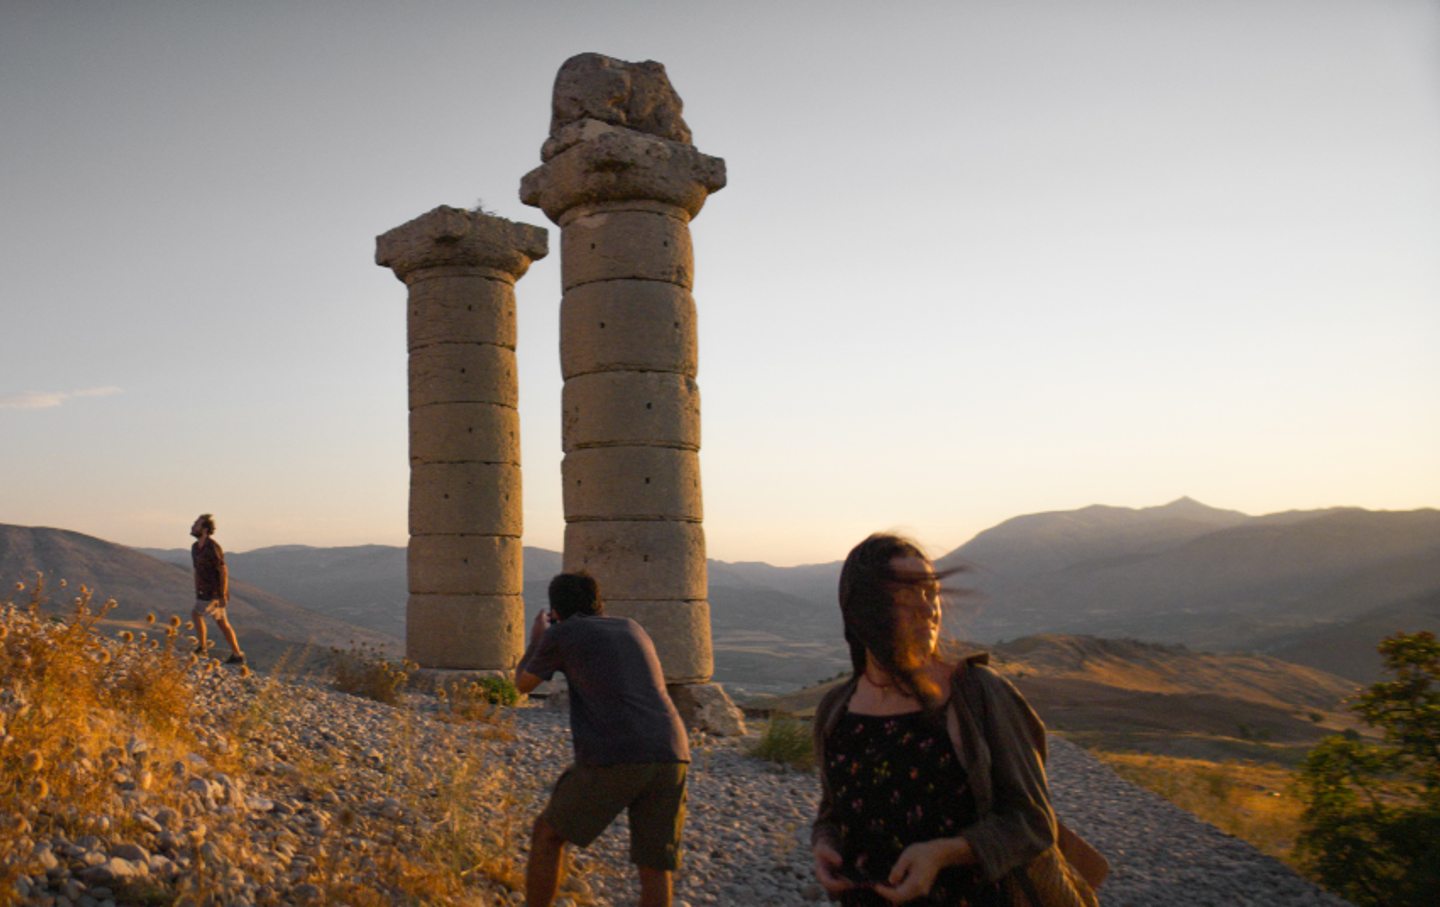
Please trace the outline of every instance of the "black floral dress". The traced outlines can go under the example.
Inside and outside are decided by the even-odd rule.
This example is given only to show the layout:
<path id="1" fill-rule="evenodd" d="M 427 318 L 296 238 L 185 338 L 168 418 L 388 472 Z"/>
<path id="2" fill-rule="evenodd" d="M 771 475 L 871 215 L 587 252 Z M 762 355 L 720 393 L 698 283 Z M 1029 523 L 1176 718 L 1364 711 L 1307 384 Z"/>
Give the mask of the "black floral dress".
<path id="1" fill-rule="evenodd" d="M 933 716 L 918 712 L 878 717 L 847 712 L 841 716 L 826 743 L 826 777 L 834 798 L 835 814 L 843 843 L 844 874 L 853 879 L 867 878 L 884 882 L 894 863 L 908 844 L 956 835 L 976 818 L 976 808 L 962 767 L 945 730 Z M 938 874 L 929 895 L 906 903 L 939 907 L 989 907 L 1000 904 L 997 887 L 980 885 L 969 867 L 947 867 Z M 842 893 L 841 904 L 847 907 L 868 907 L 888 904 L 878 894 L 863 888 Z"/>

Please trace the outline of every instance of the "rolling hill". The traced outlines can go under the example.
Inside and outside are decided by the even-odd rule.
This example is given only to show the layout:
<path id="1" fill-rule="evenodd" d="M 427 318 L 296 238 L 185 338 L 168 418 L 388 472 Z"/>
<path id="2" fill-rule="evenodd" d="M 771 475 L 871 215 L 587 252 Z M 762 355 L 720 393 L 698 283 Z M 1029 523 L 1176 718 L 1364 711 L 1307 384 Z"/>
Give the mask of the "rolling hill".
<path id="1" fill-rule="evenodd" d="M 1373 649 L 1381 637 L 1397 631 L 1440 627 L 1440 510 L 1385 512 L 1347 508 L 1250 516 L 1182 498 L 1164 506 L 1138 509 L 1099 506 L 1022 516 L 1005 521 L 937 560 L 939 565 L 969 568 L 950 582 L 973 591 L 952 598 L 945 617 L 948 635 L 987 643 L 1044 633 L 1080 634 L 1184 644 L 1194 649 L 1265 652 L 1366 683 L 1378 677 L 1379 660 Z M 709 561 L 711 616 L 717 679 L 743 693 L 779 692 L 834 675 L 848 665 L 835 596 L 840 562 L 792 567 Z M 266 594 L 309 610 L 286 638 L 324 638 L 337 631 L 306 624 L 322 615 L 381 634 L 392 647 L 403 634 L 406 553 L 402 547 L 369 545 L 343 548 L 280 546 L 227 554 L 241 597 L 256 607 Z M 93 581 L 123 600 L 173 600 L 187 607 L 188 549 L 129 551 L 139 561 L 107 556 Z M 561 568 L 557 553 L 527 546 L 525 596 L 531 612 L 543 604 L 546 581 Z M 61 549 L 55 539 L 37 545 L 30 560 L 0 559 L 6 577 L 30 562 L 59 564 L 70 577 L 86 576 L 82 550 Z M 178 566 L 163 576 L 146 554 Z M 8 532 L 61 532 L 7 527 Z"/>
<path id="2" fill-rule="evenodd" d="M 112 597 L 117 604 L 109 616 L 112 621 L 132 623 L 153 612 L 162 620 L 173 613 L 188 619 L 195 593 L 186 549 L 184 567 L 162 561 L 133 549 L 71 531 L 0 524 L 0 577 L 8 583 L 23 582 L 33 587 L 37 570 L 45 575 L 52 611 L 68 609 L 83 583 L 92 593 L 95 607 Z M 399 653 L 399 638 L 296 605 L 237 577 L 232 580 L 230 612 L 246 652 L 256 666 L 265 669 L 288 652 L 297 652 L 308 646 L 324 651 L 332 646 L 346 648 L 352 643 L 373 645 L 384 651 Z M 27 593 L 15 593 L 15 601 L 25 601 Z M 59 588 L 60 578 L 70 581 L 66 589 Z"/>
<path id="3" fill-rule="evenodd" d="M 1145 752 L 1204 759 L 1250 758 L 1293 764 L 1322 737 L 1356 725 L 1341 703 L 1357 686 L 1344 678 L 1265 656 L 1193 652 L 1180 646 L 1080 636 L 1041 635 L 991 647 L 992 665 L 1014 682 L 1050 727 L 1086 746 L 1111 751 Z M 840 681 L 836 680 L 785 695 L 751 700 L 750 709 L 809 717 L 823 694 Z"/>

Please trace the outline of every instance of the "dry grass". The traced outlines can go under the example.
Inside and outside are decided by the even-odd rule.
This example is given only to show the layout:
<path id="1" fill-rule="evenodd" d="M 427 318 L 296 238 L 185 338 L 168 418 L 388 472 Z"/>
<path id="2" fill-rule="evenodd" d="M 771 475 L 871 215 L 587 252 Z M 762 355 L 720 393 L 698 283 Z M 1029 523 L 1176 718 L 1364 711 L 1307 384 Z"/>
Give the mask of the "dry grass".
<path id="1" fill-rule="evenodd" d="M 127 811 L 113 777 L 118 772 L 160 804 L 176 805 L 182 800 L 181 779 L 159 767 L 198 752 L 214 765 L 226 765 L 226 744 L 197 736 L 192 723 L 195 685 L 214 662 L 201 666 L 193 655 L 181 654 L 177 643 L 182 625 L 178 617 L 156 627 L 152 615 L 143 631 L 123 630 L 118 640 L 103 637 L 96 629 L 114 602 L 93 608 L 90 592 L 82 586 L 62 618 L 49 613 L 50 593 L 46 578 L 39 574 L 33 582 L 16 584 L 17 599 L 0 603 L 0 817 L 0 892 L 7 892 L 20 874 L 34 871 L 26 842 L 42 835 L 60 834 L 70 838 L 124 831 Z"/>
<path id="2" fill-rule="evenodd" d="M 1303 808 L 1294 772 L 1278 766 L 1247 762 L 1214 762 L 1143 754 L 1094 752 L 1125 779 L 1161 795 L 1183 809 L 1298 869 L 1294 848 Z"/>
<path id="3" fill-rule="evenodd" d="M 376 646 L 360 645 L 347 650 L 331 649 L 333 684 L 340 691 L 392 705 L 398 704 L 408 679 L 419 666 L 407 659 L 396 661 L 388 659 Z"/>
<path id="4" fill-rule="evenodd" d="M 378 784 L 392 800 L 380 805 L 338 800 L 349 770 L 328 757 L 291 752 L 296 773 L 284 777 L 258 771 L 249 754 L 274 732 L 283 701 L 296 689 L 271 676 L 245 679 L 250 695 L 228 715 L 197 715 L 200 692 L 228 672 L 216 661 L 197 657 L 180 618 L 148 619 L 116 630 L 104 621 L 114 602 L 95 608 L 83 587 L 58 619 L 42 575 L 0 598 L 0 902 L 6 901 L 20 875 L 44 874 L 32 854 L 32 842 L 60 835 L 72 841 L 88 835 L 147 843 L 126 796 L 126 784 L 145 789 L 147 809 L 169 806 L 190 815 L 185 776 L 170 769 L 194 754 L 256 792 L 312 803 L 331 803 L 332 821 L 318 840 L 283 824 L 250 822 L 241 811 L 205 815 L 206 835 L 187 844 L 194 863 L 173 881 L 153 878 L 116 892 L 123 902 L 137 904 L 206 903 L 232 890 L 236 875 L 283 892 L 276 903 L 419 904 L 489 904 L 496 886 L 523 890 L 523 847 L 539 792 L 513 779 L 494 747 L 515 737 L 504 684 L 477 683 L 448 691 L 438 741 L 416 748 L 417 722 L 430 721 L 402 702 L 394 711 L 395 728 L 380 745 L 388 751 Z M 353 651 L 335 685 L 383 701 L 396 701 L 412 666 Z M 273 858 L 277 846 L 307 858 L 305 875 L 282 879 Z"/>

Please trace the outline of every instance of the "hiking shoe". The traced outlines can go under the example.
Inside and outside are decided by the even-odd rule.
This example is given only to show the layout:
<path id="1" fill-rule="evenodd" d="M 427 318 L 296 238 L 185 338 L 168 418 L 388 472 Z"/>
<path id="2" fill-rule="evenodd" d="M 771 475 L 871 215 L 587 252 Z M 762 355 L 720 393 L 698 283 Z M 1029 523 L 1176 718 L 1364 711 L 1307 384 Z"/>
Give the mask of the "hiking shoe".
<path id="1" fill-rule="evenodd" d="M 231 655 L 225 662 L 225 664 L 244 664 L 246 660 L 245 654 L 237 653 Z"/>

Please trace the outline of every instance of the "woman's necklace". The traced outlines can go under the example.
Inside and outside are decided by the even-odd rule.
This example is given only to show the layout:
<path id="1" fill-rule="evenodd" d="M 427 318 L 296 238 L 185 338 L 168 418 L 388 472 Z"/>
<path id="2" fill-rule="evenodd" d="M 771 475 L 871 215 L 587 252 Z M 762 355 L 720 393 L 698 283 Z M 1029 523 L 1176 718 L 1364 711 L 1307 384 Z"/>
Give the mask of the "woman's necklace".
<path id="1" fill-rule="evenodd" d="M 879 690 L 887 690 L 893 688 L 895 685 L 893 678 L 883 683 L 875 680 L 871 675 L 870 671 L 866 669 L 863 676 L 870 685 Z"/>

